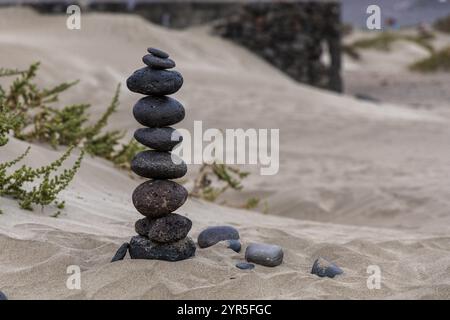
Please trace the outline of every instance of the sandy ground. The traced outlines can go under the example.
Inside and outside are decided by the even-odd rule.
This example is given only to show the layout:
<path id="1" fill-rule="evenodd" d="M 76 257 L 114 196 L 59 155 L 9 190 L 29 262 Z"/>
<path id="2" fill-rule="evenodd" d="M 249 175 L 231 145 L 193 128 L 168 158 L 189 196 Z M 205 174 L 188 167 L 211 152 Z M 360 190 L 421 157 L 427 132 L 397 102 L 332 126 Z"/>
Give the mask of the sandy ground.
<path id="1" fill-rule="evenodd" d="M 448 117 L 450 116 L 449 108 L 450 94 L 448 87 L 450 76 L 449 72 L 441 72 L 424 74 L 410 71 L 408 67 L 412 64 L 429 56 L 429 51 L 413 43 L 404 41 L 398 41 L 393 44 L 389 52 L 371 49 L 367 50 L 360 50 L 361 60 L 356 61 L 344 55 L 344 67 L 343 74 L 346 94 L 368 94 L 379 100 L 404 105 L 416 109 L 432 110 Z M 434 31 L 435 38 L 430 42 L 437 51 L 450 45 L 450 37 L 446 34 Z M 377 35 L 377 32 L 357 31 L 345 38 L 345 43 L 350 43 L 356 39 L 369 38 Z M 401 29 L 402 34 L 416 35 L 417 31 L 413 29 Z"/>
<path id="2" fill-rule="evenodd" d="M 84 15 L 81 31 L 67 31 L 64 18 L 39 16 L 29 11 L 0 10 L 0 59 L 5 67 L 24 67 L 34 61 L 42 61 L 41 83 L 48 85 L 79 78 L 82 83 L 62 97 L 65 102 L 92 102 L 94 117 L 107 105 L 118 82 L 124 83 L 127 76 L 141 64 L 140 60 L 147 46 L 161 47 L 170 52 L 185 80 L 185 86 L 175 95 L 187 108 L 187 117 L 178 127 L 191 129 L 194 120 L 204 120 L 204 127 L 227 128 L 280 128 L 280 172 L 274 176 L 259 176 L 257 168 L 249 168 L 253 173 L 245 182 L 244 191 L 227 196 L 226 201 L 236 205 L 253 196 L 258 196 L 267 203 L 268 215 L 191 199 L 178 211 L 193 219 L 193 238 L 206 226 L 228 224 L 239 228 L 244 246 L 254 241 L 280 244 L 285 250 L 285 262 L 277 268 L 258 267 L 253 271 L 241 271 L 233 266 L 244 257 L 220 245 L 198 251 L 196 258 L 177 263 L 126 260 L 112 264 L 108 263 L 117 247 L 134 234 L 133 223 L 139 216 L 130 203 L 132 189 L 140 182 L 102 160 L 87 157 L 71 186 L 62 196 L 68 206 L 58 218 L 50 217 L 55 208 L 30 213 L 20 210 L 14 201 L 2 198 L 0 204 L 4 214 L 0 216 L 0 289 L 14 299 L 102 298 L 221 299 L 257 298 L 268 299 L 293 298 L 353 298 L 357 299 L 418 298 L 448 299 L 450 295 L 450 199 L 450 176 L 449 119 L 440 112 L 413 109 L 388 103 L 374 104 L 296 84 L 279 72 L 244 49 L 210 35 L 202 28 L 184 31 L 170 31 L 150 24 L 137 17 L 118 15 Z M 131 107 L 138 97 L 123 86 L 120 111 L 114 116 L 110 126 L 131 132 L 138 126 L 131 115 Z M 309 273 L 312 263 L 318 256 L 326 257 L 343 267 L 345 275 L 332 279 L 321 279 Z M 82 290 L 67 290 L 67 265 L 80 265 L 82 270 Z M 378 265 L 382 272 L 382 289 L 369 291 L 366 284 L 368 265 Z M 55 159 L 60 153 L 34 145 L 29 160 L 35 165 Z M 0 161 L 13 158 L 26 148 L 26 143 L 12 139 L 0 152 Z M 197 168 L 191 165 L 188 179 L 192 180 Z"/>

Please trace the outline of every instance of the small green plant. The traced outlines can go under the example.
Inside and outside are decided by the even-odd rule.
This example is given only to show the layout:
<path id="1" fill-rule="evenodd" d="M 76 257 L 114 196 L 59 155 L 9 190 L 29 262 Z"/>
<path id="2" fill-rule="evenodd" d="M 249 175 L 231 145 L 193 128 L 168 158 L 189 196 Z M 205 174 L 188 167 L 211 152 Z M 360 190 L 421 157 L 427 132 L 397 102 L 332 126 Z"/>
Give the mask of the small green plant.
<path id="1" fill-rule="evenodd" d="M 59 210 L 55 212 L 55 213 L 51 215 L 51 217 L 56 218 L 57 218 L 61 215 L 61 211 Z"/>
<path id="2" fill-rule="evenodd" d="M 450 46 L 437 52 L 432 53 L 430 56 L 415 63 L 410 66 L 411 70 L 425 73 L 441 71 L 446 71 L 446 72 L 450 71 Z"/>
<path id="3" fill-rule="evenodd" d="M 25 141 L 32 142 L 36 141 L 49 144 L 56 149 L 60 146 L 69 146 L 76 145 L 82 147 L 88 154 L 106 159 L 111 161 L 121 168 L 129 168 L 125 162 L 131 160 L 134 152 L 139 150 L 135 141 L 125 144 L 120 143 L 125 133 L 117 130 L 103 132 L 110 118 L 117 110 L 119 105 L 120 83 L 117 87 L 113 99 L 100 118 L 90 125 L 89 104 L 78 104 L 66 106 L 60 108 L 53 106 L 55 102 L 59 101 L 59 95 L 74 86 L 78 81 L 63 83 L 49 89 L 40 89 L 34 82 L 40 63 L 34 63 L 27 70 L 23 71 L 12 69 L 0 69 L 0 76 L 18 76 L 12 83 L 8 91 L 0 87 L 0 102 L 3 108 L 10 110 L 9 117 L 0 123 L 8 123 L 8 128 L 0 128 L 0 143 L 5 143 L 6 135 L 1 135 L 1 132 L 8 132 L 12 130 L 14 137 Z M 2 112 L 1 117 L 5 117 Z"/>
<path id="4" fill-rule="evenodd" d="M 110 160 L 118 167 L 123 169 L 130 170 L 130 163 L 132 159 L 136 154 L 145 150 L 146 150 L 146 148 L 140 144 L 133 138 L 126 144 L 123 144 L 119 150 L 114 154 L 113 155 Z"/>
<path id="5" fill-rule="evenodd" d="M 252 209 L 257 208 L 260 203 L 260 199 L 256 197 L 253 197 L 248 199 L 244 206 L 244 208 L 249 210 Z"/>
<path id="6" fill-rule="evenodd" d="M 84 135 L 84 130 L 83 125 L 87 122 L 88 118 L 85 113 L 89 106 L 90 105 L 72 105 L 62 108 L 61 110 L 52 108 L 44 107 L 42 109 L 34 118 L 33 123 L 34 130 L 26 135 L 21 135 L 26 141 L 33 141 L 48 142 L 55 149 L 61 145 L 78 144 L 82 139 Z"/>
<path id="7" fill-rule="evenodd" d="M 450 33 L 450 15 L 443 18 L 437 20 L 433 25 L 436 30 L 447 33 Z"/>
<path id="8" fill-rule="evenodd" d="M 342 45 L 342 50 L 344 55 L 345 54 L 347 55 L 354 60 L 360 60 L 361 57 L 359 52 L 357 48 L 351 45 Z"/>
<path id="9" fill-rule="evenodd" d="M 26 149 L 19 157 L 8 162 L 0 163 L 0 196 L 10 197 L 17 200 L 22 209 L 32 210 L 34 205 L 45 206 L 53 202 L 61 210 L 64 206 L 64 202 L 57 201 L 57 195 L 66 188 L 80 167 L 84 152 L 81 152 L 71 169 L 64 169 L 61 173 L 57 173 L 74 149 L 73 145 L 58 159 L 50 164 L 36 169 L 25 165 L 11 172 L 8 172 L 28 155 L 30 148 Z M 38 91 L 36 87 L 29 82 L 38 67 L 34 65 L 25 71 L 6 69 L 0 69 L 0 77 L 17 76 L 7 93 L 0 85 L 0 147 L 8 144 L 10 132 L 20 133 L 17 135 L 22 137 L 21 130 L 29 120 L 28 109 L 40 104 L 47 99 L 56 101 L 55 93 L 63 88 L 67 88 L 66 84 L 50 90 Z"/>
<path id="10" fill-rule="evenodd" d="M 359 49 L 374 49 L 382 51 L 390 51 L 394 42 L 401 41 L 406 41 L 414 43 L 424 48 L 429 52 L 433 52 L 434 48 L 430 42 L 430 40 L 433 38 L 429 36 L 417 35 L 406 35 L 397 33 L 389 32 L 382 32 L 375 36 L 369 38 L 365 38 L 357 40 L 352 43 L 346 47 L 346 52 L 356 56 Z"/>
<path id="11" fill-rule="evenodd" d="M 21 71 L 17 69 L 0 68 L 0 77 L 13 76 L 22 74 L 26 71 Z"/>
<path id="12" fill-rule="evenodd" d="M 209 164 L 204 163 L 201 167 L 197 176 L 194 180 L 194 186 L 189 195 L 193 197 L 200 198 L 210 202 L 214 202 L 223 194 L 228 190 L 232 190 L 241 191 L 243 188 L 242 181 L 251 173 L 242 171 L 239 168 L 224 164 L 213 163 Z M 235 205 L 235 207 L 248 209 L 249 210 L 257 208 L 261 203 L 261 199 L 257 197 L 251 197 L 243 204 Z M 264 213 L 267 213 L 268 209 L 267 200 L 262 203 Z"/>
<path id="13" fill-rule="evenodd" d="M 239 169 L 225 164 L 211 163 L 213 164 L 203 164 L 199 171 L 198 175 L 194 181 L 194 187 L 190 195 L 194 197 L 198 197 L 213 202 L 222 194 L 229 189 L 242 190 L 243 187 L 241 183 L 243 179 L 247 177 L 250 174 L 247 172 L 243 172 Z M 213 186 L 213 180 L 216 180 L 217 186 Z"/>
<path id="14" fill-rule="evenodd" d="M 57 195 L 66 188 L 80 167 L 84 152 L 81 152 L 74 164 L 70 169 L 65 169 L 59 174 L 56 173 L 67 159 L 73 151 L 74 147 L 70 147 L 61 157 L 50 164 L 36 169 L 25 165 L 23 165 L 18 169 L 8 175 L 7 169 L 11 168 L 20 162 L 28 155 L 30 148 L 18 157 L 12 161 L 0 164 L 0 196 L 6 196 L 17 200 L 21 208 L 29 210 L 33 210 L 33 205 L 45 206 L 53 203 L 60 209 L 64 207 L 64 202 L 57 202 Z"/>
<path id="15" fill-rule="evenodd" d="M 13 112 L 9 106 L 5 104 L 6 99 L 6 95 L 4 90 L 0 85 L 0 146 L 6 145 L 9 139 L 8 136 L 9 132 L 15 128 L 21 125 L 22 120 L 18 113 L 19 112 Z M 9 76 L 16 75 L 20 74 L 20 71 L 8 69 L 0 69 L 0 77 L 4 77 Z"/>

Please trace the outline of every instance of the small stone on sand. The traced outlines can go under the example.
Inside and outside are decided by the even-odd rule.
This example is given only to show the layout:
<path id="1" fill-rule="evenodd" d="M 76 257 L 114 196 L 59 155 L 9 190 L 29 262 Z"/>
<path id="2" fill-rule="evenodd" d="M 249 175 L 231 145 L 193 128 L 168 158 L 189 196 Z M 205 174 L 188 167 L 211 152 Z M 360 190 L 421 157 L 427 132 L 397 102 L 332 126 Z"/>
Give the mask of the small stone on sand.
<path id="1" fill-rule="evenodd" d="M 118 260 L 123 260 L 125 257 L 129 247 L 129 243 L 123 243 L 119 248 L 112 259 L 111 262 L 120 261 Z"/>
<path id="2" fill-rule="evenodd" d="M 320 277 L 326 277 L 333 278 L 337 275 L 343 274 L 343 270 L 333 263 L 321 257 L 317 258 L 314 263 L 312 268 L 311 273 L 316 275 Z"/>
<path id="3" fill-rule="evenodd" d="M 243 270 L 250 270 L 255 268 L 255 265 L 251 263 L 244 262 L 240 262 L 236 264 L 236 267 Z"/>

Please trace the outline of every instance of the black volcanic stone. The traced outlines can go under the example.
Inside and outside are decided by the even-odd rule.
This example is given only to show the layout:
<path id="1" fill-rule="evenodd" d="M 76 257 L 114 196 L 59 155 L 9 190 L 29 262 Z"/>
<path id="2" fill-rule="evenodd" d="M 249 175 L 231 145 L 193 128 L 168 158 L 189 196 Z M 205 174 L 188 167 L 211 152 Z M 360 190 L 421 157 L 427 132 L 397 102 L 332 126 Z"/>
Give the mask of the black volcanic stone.
<path id="1" fill-rule="evenodd" d="M 181 87 L 183 83 L 183 77 L 179 72 L 175 71 L 153 69 L 149 67 L 145 67 L 135 71 L 127 80 L 127 86 L 130 91 L 147 95 L 169 95 L 178 91 Z"/>
<path id="2" fill-rule="evenodd" d="M 133 108 L 133 114 L 136 120 L 141 124 L 147 127 L 166 127 L 177 123 L 183 120 L 185 116 L 185 110 L 182 104 L 176 100 L 169 97 L 147 96 L 137 101 Z"/>
<path id="3" fill-rule="evenodd" d="M 123 260 L 125 257 L 129 247 L 129 243 L 125 243 L 121 245 L 112 259 L 111 262 L 120 261 L 118 260 Z"/>
<path id="4" fill-rule="evenodd" d="M 155 219 L 151 219 L 145 218 L 138 220 L 135 225 L 135 229 L 138 234 L 146 237 L 153 241 L 163 243 L 173 242 L 178 241 L 185 238 L 188 234 L 192 226 L 192 221 L 186 217 L 180 215 L 175 213 L 171 213 L 160 218 Z"/>
<path id="5" fill-rule="evenodd" d="M 146 54 L 142 59 L 143 62 L 148 66 L 154 69 L 170 69 L 176 66 L 175 62 L 171 59 L 168 58 L 164 59 L 150 54 Z"/>
<path id="6" fill-rule="evenodd" d="M 314 263 L 312 268 L 311 273 L 316 275 L 320 277 L 326 277 L 333 278 L 337 275 L 343 274 L 343 270 L 333 263 L 321 257 L 317 258 Z"/>
<path id="7" fill-rule="evenodd" d="M 183 205 L 187 198 L 188 194 L 187 190 L 182 186 L 175 182 L 167 180 L 151 180 L 143 183 L 135 189 L 132 196 L 132 200 L 135 207 L 141 214 L 149 218 L 158 218 L 166 214 L 173 212 Z M 141 234 L 137 229 L 136 231 Z"/>
<path id="8" fill-rule="evenodd" d="M 160 49 L 149 47 L 147 50 L 149 53 L 161 58 L 168 58 L 169 56 L 170 55 Z"/>
<path id="9" fill-rule="evenodd" d="M 155 220 L 154 221 L 148 233 L 148 238 L 153 241 L 161 243 L 168 243 L 178 241 L 184 239 L 188 234 L 192 226 L 192 221 L 186 217 L 176 214 L 172 213 Z"/>
<path id="10" fill-rule="evenodd" d="M 187 171 L 187 164 L 180 158 L 173 154 L 151 150 L 146 150 L 135 155 L 131 162 L 131 170 L 140 176 L 155 179 L 175 179 L 183 177 Z"/>
<path id="11" fill-rule="evenodd" d="M 148 237 L 148 233 L 150 229 L 152 220 L 148 218 L 144 218 L 137 220 L 135 224 L 135 230 L 137 234 L 142 236 L 144 237 Z"/>
<path id="12" fill-rule="evenodd" d="M 198 244 L 200 248 L 206 248 L 211 246 L 221 241 L 226 240 L 239 240 L 239 235 L 238 231 L 234 228 L 230 226 L 216 226 L 214 227 L 209 227 L 201 232 L 198 237 Z"/>
<path id="13" fill-rule="evenodd" d="M 173 128 L 169 127 L 165 127 L 163 128 L 141 128 L 135 131 L 134 136 L 135 139 L 142 144 L 152 149 L 159 151 L 171 151 L 178 143 L 182 142 L 183 138 L 180 133 Z"/>
<path id="14" fill-rule="evenodd" d="M 8 300 L 6 296 L 3 292 L 0 291 L 0 301 L 1 301 L 4 300 L 2 301 Z"/>
<path id="15" fill-rule="evenodd" d="M 151 259 L 171 261 L 177 261 L 187 259 L 195 255 L 196 247 L 191 238 L 187 237 L 179 241 L 170 243 L 158 243 L 138 235 L 131 238 L 129 252 L 132 259 Z"/>

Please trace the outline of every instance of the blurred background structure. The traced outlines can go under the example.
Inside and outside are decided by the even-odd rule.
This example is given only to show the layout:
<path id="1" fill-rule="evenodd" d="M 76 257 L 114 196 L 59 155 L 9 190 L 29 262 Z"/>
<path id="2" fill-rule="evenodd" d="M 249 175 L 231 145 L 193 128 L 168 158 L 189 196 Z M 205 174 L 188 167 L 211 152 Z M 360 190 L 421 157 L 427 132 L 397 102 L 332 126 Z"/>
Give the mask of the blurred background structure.
<path id="1" fill-rule="evenodd" d="M 286 73 L 295 80 L 315 86 L 342 92 L 340 32 L 340 4 L 335 1 L 294 1 L 290 2 L 272 1 L 151 1 L 108 1 L 3 1 L 3 4 L 15 5 L 19 4 L 31 6 L 42 13 L 65 13 L 68 4 L 79 4 L 83 11 L 124 12 L 132 12 L 138 14 L 152 22 L 171 28 L 185 28 L 213 22 L 215 26 L 214 30 L 218 34 L 242 45 L 249 49 Z M 323 58 L 324 50 L 328 52 L 330 58 L 326 64 Z"/>
<path id="2" fill-rule="evenodd" d="M 343 49 L 342 42 L 343 34 L 348 34 L 352 28 L 365 28 L 367 16 L 367 6 L 375 4 L 382 8 L 383 17 L 382 26 L 383 30 L 393 30 L 403 27 L 419 26 L 426 31 L 428 25 L 450 13 L 450 0 L 344 0 L 288 1 L 244 1 L 222 0 L 217 1 L 189 0 L 129 0 L 125 1 L 115 0 L 44 1 L 28 0 L 0 0 L 0 5 L 6 6 L 15 5 L 28 5 L 42 13 L 65 14 L 68 4 L 79 4 L 83 12 L 128 12 L 137 14 L 154 23 L 170 28 L 180 29 L 209 24 L 213 25 L 212 32 L 244 46 L 287 74 L 296 81 L 314 86 L 339 92 L 344 92 L 342 69 L 342 53 L 350 53 L 347 47 Z"/>

